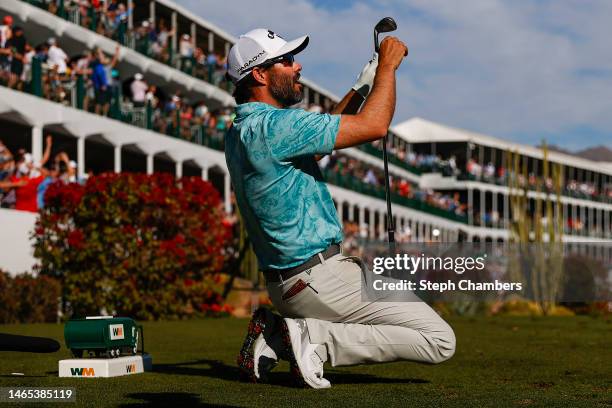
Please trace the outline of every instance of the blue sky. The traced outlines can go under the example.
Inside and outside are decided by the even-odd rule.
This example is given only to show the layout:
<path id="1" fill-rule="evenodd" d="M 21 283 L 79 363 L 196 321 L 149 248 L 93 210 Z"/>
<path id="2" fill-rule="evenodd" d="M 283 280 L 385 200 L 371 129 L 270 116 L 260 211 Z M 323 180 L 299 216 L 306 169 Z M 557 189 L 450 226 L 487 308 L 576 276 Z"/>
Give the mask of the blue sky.
<path id="1" fill-rule="evenodd" d="M 408 44 L 410 54 L 398 71 L 398 98 L 394 125 L 416 116 L 448 125 L 528 144 L 538 144 L 543 137 L 550 143 L 572 150 L 598 145 L 612 146 L 612 22 L 612 0 L 478 0 L 460 1 L 438 0 L 375 0 L 371 1 L 277 0 L 239 1 L 231 0 L 175 0 L 180 4 L 235 36 L 257 27 L 271 28 L 288 39 L 304 34 L 311 35 L 310 46 L 297 58 L 303 66 L 303 75 L 340 96 L 350 88 L 363 65 L 371 57 L 373 25 L 384 16 L 394 17 L 399 27 L 395 34 Z"/>

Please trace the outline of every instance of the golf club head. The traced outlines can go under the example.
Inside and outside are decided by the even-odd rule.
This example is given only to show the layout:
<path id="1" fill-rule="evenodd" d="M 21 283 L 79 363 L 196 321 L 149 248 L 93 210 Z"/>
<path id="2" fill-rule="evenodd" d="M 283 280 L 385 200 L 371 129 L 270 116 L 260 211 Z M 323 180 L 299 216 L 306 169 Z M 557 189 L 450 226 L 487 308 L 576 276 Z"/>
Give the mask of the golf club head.
<path id="1" fill-rule="evenodd" d="M 397 25 L 395 21 L 392 17 L 385 17 L 379 21 L 376 25 L 374 29 L 374 33 L 375 51 L 378 52 L 379 50 L 379 42 L 378 37 L 379 33 L 389 32 L 397 30 Z"/>
<path id="2" fill-rule="evenodd" d="M 397 29 L 397 25 L 393 18 L 391 17 L 385 17 L 378 22 L 375 27 L 375 30 L 379 33 L 395 31 Z"/>

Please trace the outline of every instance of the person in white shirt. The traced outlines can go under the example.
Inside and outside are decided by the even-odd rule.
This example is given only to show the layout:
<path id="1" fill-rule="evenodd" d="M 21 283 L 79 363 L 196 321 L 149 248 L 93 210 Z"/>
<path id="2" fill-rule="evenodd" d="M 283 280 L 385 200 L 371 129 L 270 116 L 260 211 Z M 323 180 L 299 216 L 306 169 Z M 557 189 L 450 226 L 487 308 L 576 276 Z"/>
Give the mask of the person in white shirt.
<path id="1" fill-rule="evenodd" d="M 134 107 L 143 107 L 145 104 L 148 87 L 147 83 L 143 80 L 143 76 L 141 73 L 137 73 L 134 77 L 135 78 L 130 87 L 132 95 L 132 100 Z"/>
<path id="2" fill-rule="evenodd" d="M 66 73 L 68 57 L 66 53 L 57 45 L 57 40 L 52 37 L 47 41 L 49 45 L 48 56 L 47 62 L 52 69 L 56 69 L 57 73 L 61 75 Z"/>
<path id="3" fill-rule="evenodd" d="M 190 73 L 190 72 L 193 67 L 193 63 L 192 58 L 194 54 L 194 45 L 189 34 L 183 34 L 180 41 L 179 46 L 179 52 L 181 59 L 181 70 L 185 71 Z"/>

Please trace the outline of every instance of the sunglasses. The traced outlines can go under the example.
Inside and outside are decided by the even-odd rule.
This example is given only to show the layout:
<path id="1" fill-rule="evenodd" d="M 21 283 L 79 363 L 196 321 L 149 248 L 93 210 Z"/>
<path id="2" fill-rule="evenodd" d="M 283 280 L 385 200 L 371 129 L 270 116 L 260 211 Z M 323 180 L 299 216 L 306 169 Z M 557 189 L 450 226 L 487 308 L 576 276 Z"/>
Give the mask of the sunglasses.
<path id="1" fill-rule="evenodd" d="M 292 66 L 295 60 L 294 55 L 290 53 L 288 54 L 282 55 L 269 60 L 260 65 L 256 66 L 262 68 L 267 68 L 276 64 L 276 63 L 280 63 L 284 65 L 285 66 Z"/>

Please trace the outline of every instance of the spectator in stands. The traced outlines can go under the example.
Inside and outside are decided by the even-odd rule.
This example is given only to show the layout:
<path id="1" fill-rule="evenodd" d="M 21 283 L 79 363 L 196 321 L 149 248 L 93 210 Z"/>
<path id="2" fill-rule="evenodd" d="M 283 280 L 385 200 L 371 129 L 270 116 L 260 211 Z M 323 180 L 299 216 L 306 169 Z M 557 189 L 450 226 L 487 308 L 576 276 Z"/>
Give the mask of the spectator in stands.
<path id="1" fill-rule="evenodd" d="M 193 109 L 191 105 L 185 103 L 181 108 L 180 113 L 180 117 L 181 137 L 188 140 L 192 139 L 191 129 L 191 125 L 193 118 Z"/>
<path id="2" fill-rule="evenodd" d="M 14 162 L 13 157 L 9 149 L 3 144 L 2 140 L 0 140 L 0 183 L 2 183 L 6 183 L 12 174 L 15 166 Z M 0 202 L 4 202 L 4 198 L 6 193 L 11 190 L 5 185 L 5 187 L 0 187 Z M 4 207 L 4 205 L 1 206 Z"/>
<path id="3" fill-rule="evenodd" d="M 169 60 L 169 52 L 168 52 L 170 37 L 174 36 L 175 34 L 174 30 L 168 29 L 164 19 L 160 19 L 158 32 L 157 35 L 157 58 L 164 62 L 173 62 Z"/>
<path id="4" fill-rule="evenodd" d="M 109 32 L 107 34 L 121 44 L 126 44 L 126 36 L 128 29 L 128 17 L 132 14 L 134 6 L 133 2 L 129 9 L 126 8 L 125 4 L 119 3 L 116 9 L 108 10 L 107 21 L 108 19 L 108 28 Z"/>
<path id="5" fill-rule="evenodd" d="M 17 172 L 11 176 L 8 182 L 0 182 L 0 188 L 11 188 L 15 189 L 15 209 L 24 211 L 35 212 L 38 210 L 37 201 L 37 193 L 38 187 L 46 177 L 48 172 L 44 167 L 50 156 L 52 141 L 51 136 L 47 136 L 45 152 L 40 163 L 34 163 L 32 155 L 22 150 L 19 151 L 19 156 L 16 160 L 16 168 Z"/>
<path id="6" fill-rule="evenodd" d="M 492 162 L 488 162 L 484 169 L 484 179 L 489 182 L 494 180 L 495 174 L 495 167 Z"/>
<path id="7" fill-rule="evenodd" d="M 150 85 L 147 91 L 146 96 L 146 102 L 151 104 L 152 108 L 157 108 L 159 104 L 159 100 L 157 96 L 156 95 L 157 91 L 157 87 L 154 85 Z"/>
<path id="8" fill-rule="evenodd" d="M 17 88 L 21 89 L 22 84 L 20 80 L 23 72 L 24 64 L 24 58 L 26 51 L 26 39 L 22 27 L 14 27 L 12 31 L 12 37 L 8 40 L 6 45 L 11 51 L 11 59 L 10 76 L 8 86 L 11 88 Z"/>
<path id="9" fill-rule="evenodd" d="M 151 29 L 151 23 L 147 20 L 143 20 L 135 31 L 135 47 L 137 51 L 141 53 L 146 55 L 150 55 L 151 51 L 151 45 L 157 40 L 156 36 L 155 31 Z"/>
<path id="10" fill-rule="evenodd" d="M 31 46 L 31 45 L 26 43 L 26 51 L 24 55 L 24 59 L 23 61 L 24 65 L 23 72 L 20 79 L 21 83 L 30 83 L 32 79 L 32 60 L 36 54 L 35 50 Z"/>
<path id="11" fill-rule="evenodd" d="M 8 82 L 10 75 L 10 63 L 11 51 L 7 44 L 12 35 L 12 29 L 13 21 L 12 16 L 8 15 L 3 18 L 3 23 L 0 27 L 0 80 Z"/>
<path id="12" fill-rule="evenodd" d="M 95 96 L 95 113 L 107 116 L 109 111 L 112 94 L 111 85 L 112 87 L 112 69 L 117 65 L 120 48 L 118 44 L 113 57 L 111 61 L 105 56 L 101 49 L 97 50 L 95 58 L 92 64 L 92 81 L 94 86 Z"/>
<path id="13" fill-rule="evenodd" d="M 193 67 L 194 45 L 189 34 L 183 34 L 180 41 L 179 45 L 180 65 L 180 69 L 183 71 L 191 74 Z"/>
<path id="14" fill-rule="evenodd" d="M 103 61 L 97 55 L 92 62 L 92 78 L 91 76 L 95 94 L 95 113 L 106 116 L 108 113 L 110 105 L 110 78 L 107 77 L 107 73 Z"/>
<path id="15" fill-rule="evenodd" d="M 93 52 L 90 50 L 85 50 L 82 56 L 77 60 L 75 68 L 72 73 L 73 80 L 77 81 L 77 76 L 81 76 L 84 78 L 85 86 L 85 94 L 84 98 L 83 103 L 85 110 L 89 110 L 89 104 L 91 100 L 94 100 L 95 96 L 94 88 L 93 83 L 91 79 L 93 58 Z"/>
<path id="16" fill-rule="evenodd" d="M 206 80 L 211 83 L 214 83 L 214 73 L 215 73 L 218 61 L 218 57 L 217 56 L 214 52 L 210 52 L 206 57 L 206 61 L 208 69 L 208 73 Z"/>
<path id="17" fill-rule="evenodd" d="M 68 58 L 67 54 L 61 49 L 57 43 L 57 41 L 54 37 L 50 37 L 47 42 L 49 46 L 47 63 L 51 69 L 55 70 L 59 74 L 63 76 L 66 74 Z"/>
<path id="18" fill-rule="evenodd" d="M 55 156 L 53 168 L 57 171 L 57 178 L 64 183 L 74 183 L 78 181 L 77 176 L 77 166 L 76 162 L 70 160 L 68 155 L 64 150 Z"/>
<path id="19" fill-rule="evenodd" d="M 194 62 L 194 75 L 200 78 L 206 78 L 206 66 L 207 68 L 206 56 L 204 52 L 201 47 L 195 47 L 193 58 Z"/>
<path id="20" fill-rule="evenodd" d="M 140 73 L 136 73 L 134 77 L 134 81 L 131 83 L 130 88 L 132 95 L 132 102 L 134 107 L 137 108 L 144 107 L 146 100 L 146 93 L 149 88 L 147 84 L 143 79 L 143 75 Z"/>

